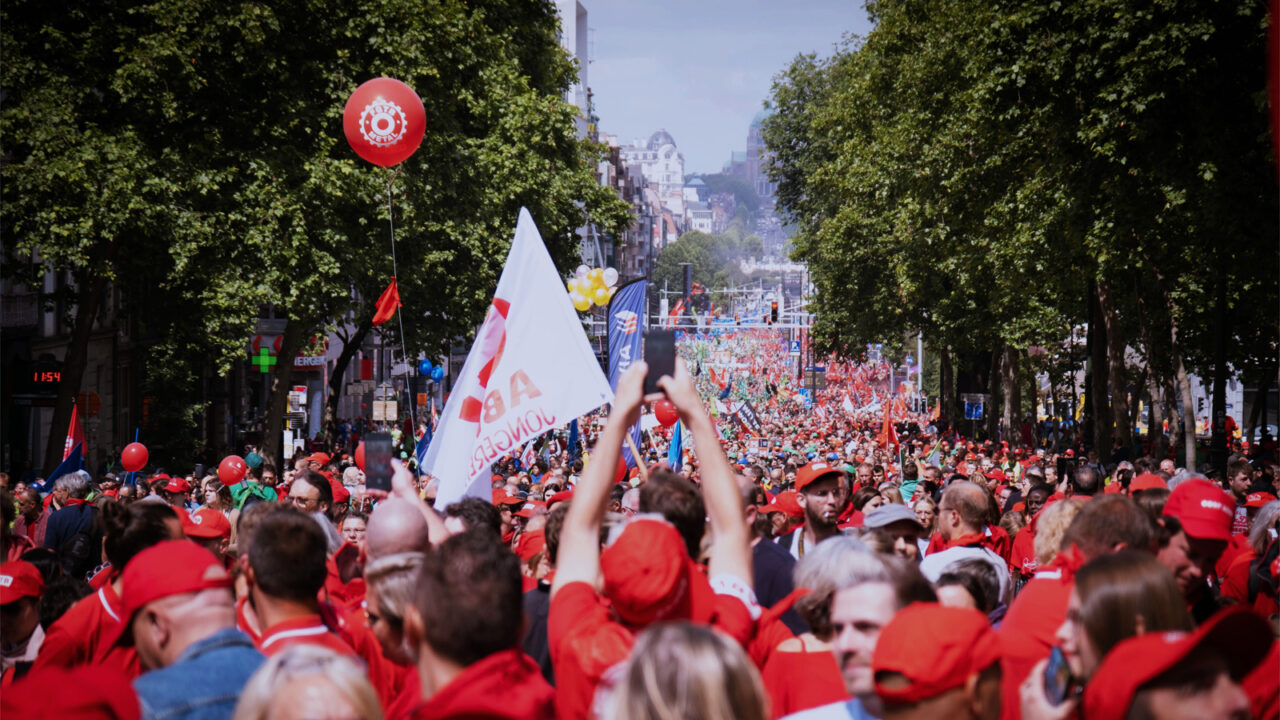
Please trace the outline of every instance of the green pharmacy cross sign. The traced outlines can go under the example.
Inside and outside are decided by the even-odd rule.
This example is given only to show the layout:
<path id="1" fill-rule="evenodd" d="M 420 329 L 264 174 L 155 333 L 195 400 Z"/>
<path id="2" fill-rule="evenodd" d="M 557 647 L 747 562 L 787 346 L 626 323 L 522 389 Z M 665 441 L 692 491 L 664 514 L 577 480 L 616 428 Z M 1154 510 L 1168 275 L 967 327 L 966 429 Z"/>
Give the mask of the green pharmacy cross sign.
<path id="1" fill-rule="evenodd" d="M 276 357 L 272 356 L 267 348 L 263 347 L 256 356 L 251 356 L 251 363 L 259 367 L 262 374 L 268 374 L 270 370 L 277 362 Z"/>

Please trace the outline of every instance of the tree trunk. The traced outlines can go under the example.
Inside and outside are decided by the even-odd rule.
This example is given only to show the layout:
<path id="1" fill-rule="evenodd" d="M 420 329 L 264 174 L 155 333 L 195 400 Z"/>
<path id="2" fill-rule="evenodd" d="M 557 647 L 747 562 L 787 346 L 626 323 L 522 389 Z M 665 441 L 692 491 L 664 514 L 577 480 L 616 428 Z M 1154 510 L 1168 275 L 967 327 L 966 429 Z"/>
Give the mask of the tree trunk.
<path id="1" fill-rule="evenodd" d="M 1175 348 L 1176 381 L 1181 401 L 1181 427 L 1184 455 L 1184 467 L 1194 471 L 1196 467 L 1196 453 L 1195 449 L 1196 435 L 1194 399 L 1192 394 L 1190 382 L 1180 350 Z M 1176 335 L 1176 323 L 1172 323 L 1174 327 Z"/>
<path id="2" fill-rule="evenodd" d="M 1103 321 L 1106 337 L 1106 352 L 1108 371 L 1108 384 L 1110 392 L 1111 418 L 1114 428 L 1114 443 L 1129 449 L 1133 443 L 1131 424 L 1128 406 L 1128 387 L 1125 364 L 1125 350 L 1126 346 L 1119 323 L 1119 318 L 1116 310 L 1113 290 L 1108 282 L 1102 281 L 1097 284 L 1100 315 Z M 1108 457 L 1112 444 L 1099 449 L 1099 457 L 1104 458 Z"/>
<path id="3" fill-rule="evenodd" d="M 1226 281 L 1220 274 L 1215 289 L 1213 343 L 1214 371 L 1214 382 L 1211 408 L 1212 426 L 1212 437 L 1210 459 L 1221 478 L 1226 478 L 1228 454 L 1226 420 L 1227 345 L 1230 335 L 1229 324 L 1230 320 L 1226 308 Z"/>
<path id="4" fill-rule="evenodd" d="M 43 469 L 43 473 L 46 477 L 62 462 L 67 432 L 75 399 L 80 391 L 84 372 L 87 366 L 87 352 L 93 326 L 99 310 L 107 282 L 106 276 L 96 274 L 91 280 L 81 279 L 77 284 L 77 301 L 74 324 L 64 357 L 54 413 L 48 436 Z"/>
<path id="5" fill-rule="evenodd" d="M 1019 366 L 1019 352 L 1011 346 L 1005 346 L 1004 351 L 1004 357 L 1001 366 L 1002 392 L 1003 397 L 1002 430 L 1005 438 L 1013 447 L 1020 441 L 1020 425 L 1022 412 L 1021 405 L 1021 392 Z"/>
<path id="6" fill-rule="evenodd" d="M 949 346 L 942 346 L 939 350 L 939 369 L 941 413 L 946 422 L 954 429 L 956 423 L 956 404 L 954 380 L 954 375 Z"/>
<path id="7" fill-rule="evenodd" d="M 359 324 L 353 334 L 348 338 L 344 339 L 344 347 L 336 361 L 328 382 L 329 392 L 325 408 L 323 423 L 325 437 L 335 443 L 337 438 L 337 413 L 339 404 L 345 384 L 345 374 L 352 359 L 358 351 L 366 336 L 372 328 L 371 317 Z"/>
<path id="8" fill-rule="evenodd" d="M 283 332 L 280 351 L 277 356 L 277 362 L 272 371 L 271 383 L 263 434 L 261 452 L 266 463 L 275 466 L 282 475 L 285 470 L 282 461 L 285 456 L 282 450 L 282 435 L 287 402 L 293 371 L 293 362 L 305 333 L 301 323 L 291 319 Z"/>
<path id="9" fill-rule="evenodd" d="M 1252 444 L 1256 428 L 1260 425 L 1266 425 L 1266 415 L 1265 411 L 1267 397 L 1276 371 L 1269 368 L 1264 370 L 1260 377 L 1260 381 L 1256 385 L 1255 398 L 1250 411 L 1250 417 L 1245 427 L 1246 439 Z"/>
<path id="10" fill-rule="evenodd" d="M 1111 430 L 1110 426 L 1112 422 L 1107 393 L 1107 363 L 1106 332 L 1099 301 L 1097 283 L 1091 280 L 1089 294 L 1089 322 L 1087 342 L 1089 355 L 1089 367 L 1086 381 L 1090 418 L 1088 438 L 1099 457 L 1104 459 L 1110 456 L 1111 442 Z"/>
<path id="11" fill-rule="evenodd" d="M 1168 446 L 1168 439 L 1164 432 L 1163 427 L 1165 418 L 1164 407 L 1164 398 L 1160 383 L 1153 368 L 1149 365 L 1146 374 L 1146 384 L 1149 397 L 1149 425 L 1148 436 L 1151 441 L 1151 456 L 1157 459 L 1161 459 L 1165 456 Z"/>
<path id="12" fill-rule="evenodd" d="M 990 399 L 988 406 L 984 408 L 985 429 L 989 438 L 998 439 L 1001 402 L 1001 386 L 1000 382 L 1003 353 L 1003 349 L 998 349 L 991 352 L 991 363 L 987 378 L 987 389 Z"/>

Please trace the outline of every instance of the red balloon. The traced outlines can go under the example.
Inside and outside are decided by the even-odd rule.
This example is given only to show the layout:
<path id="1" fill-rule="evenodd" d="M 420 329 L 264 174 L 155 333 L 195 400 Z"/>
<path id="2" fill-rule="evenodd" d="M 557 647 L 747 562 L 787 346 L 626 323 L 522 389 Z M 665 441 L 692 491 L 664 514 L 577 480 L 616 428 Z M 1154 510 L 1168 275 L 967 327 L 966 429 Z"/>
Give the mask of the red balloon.
<path id="1" fill-rule="evenodd" d="M 393 78 L 380 77 L 365 82 L 352 93 L 345 106 L 343 116 L 344 133 L 353 150 L 363 159 L 380 166 L 389 167 L 404 161 L 417 150 L 425 134 L 425 110 L 419 97 L 409 86 Z"/>
<path id="2" fill-rule="evenodd" d="M 148 463 L 149 455 L 147 448 L 141 443 L 135 442 L 126 446 L 123 450 L 121 456 L 121 464 L 126 471 L 133 472 L 140 470 Z"/>
<path id="3" fill-rule="evenodd" d="M 244 459 L 236 455 L 229 455 L 222 460 L 218 469 L 218 476 L 223 485 L 229 487 L 239 484 L 244 478 L 247 472 L 247 465 Z"/>
<path id="4" fill-rule="evenodd" d="M 672 427 L 679 419 L 678 411 L 674 405 L 670 400 L 664 398 L 654 402 L 654 414 L 659 423 L 664 427 Z"/>
<path id="5" fill-rule="evenodd" d="M 358 445 L 354 453 L 355 462 L 358 468 L 363 472 L 365 468 L 365 444 L 362 440 Z"/>

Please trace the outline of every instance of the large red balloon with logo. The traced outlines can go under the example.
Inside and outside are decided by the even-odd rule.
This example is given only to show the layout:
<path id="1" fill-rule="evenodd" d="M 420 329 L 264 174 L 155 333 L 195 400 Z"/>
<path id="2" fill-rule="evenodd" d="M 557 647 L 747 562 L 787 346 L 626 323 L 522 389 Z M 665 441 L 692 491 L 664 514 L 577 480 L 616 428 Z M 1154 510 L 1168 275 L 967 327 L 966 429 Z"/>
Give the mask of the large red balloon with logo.
<path id="1" fill-rule="evenodd" d="M 422 103 L 415 91 L 401 81 L 390 78 L 380 77 L 365 82 L 354 91 L 345 105 L 343 117 L 344 133 L 353 150 L 363 159 L 380 166 L 389 167 L 404 161 L 417 150 L 425 134 L 425 111 Z"/>
<path id="2" fill-rule="evenodd" d="M 224 486 L 230 487 L 239 484 L 244 478 L 247 472 L 247 465 L 244 459 L 237 455 L 229 455 L 222 460 L 218 468 L 218 478 Z"/>
<path id="3" fill-rule="evenodd" d="M 365 468 L 365 443 L 361 441 L 354 452 L 354 459 L 358 468 L 363 472 Z"/>
<path id="4" fill-rule="evenodd" d="M 148 463 L 149 455 L 147 448 L 141 443 L 135 442 L 129 444 L 122 450 L 121 459 L 121 464 L 124 469 L 129 472 L 134 472 L 142 469 Z"/>
<path id="5" fill-rule="evenodd" d="M 654 416 L 663 427 L 670 427 L 676 423 L 679 419 L 678 411 L 675 406 L 670 400 L 663 398 L 654 403 Z"/>

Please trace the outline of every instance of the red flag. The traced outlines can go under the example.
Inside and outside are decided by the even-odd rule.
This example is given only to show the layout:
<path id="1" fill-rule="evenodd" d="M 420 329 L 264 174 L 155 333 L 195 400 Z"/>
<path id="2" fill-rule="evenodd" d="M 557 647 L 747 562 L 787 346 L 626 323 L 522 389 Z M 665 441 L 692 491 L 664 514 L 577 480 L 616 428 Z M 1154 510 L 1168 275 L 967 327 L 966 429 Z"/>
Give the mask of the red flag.
<path id="1" fill-rule="evenodd" d="M 376 310 L 371 323 L 376 327 L 392 318 L 397 308 L 401 306 L 401 302 L 399 296 L 395 277 L 393 276 L 390 283 L 381 295 L 377 302 Z"/>
<path id="2" fill-rule="evenodd" d="M 73 404 L 72 412 L 64 445 L 64 460 L 69 456 L 74 448 L 78 445 L 83 445 L 84 441 L 84 437 L 83 430 L 78 418 L 78 409 L 77 404 Z M 87 454 L 87 448 L 82 448 L 82 453 Z"/>
<path id="3" fill-rule="evenodd" d="M 880 440 L 884 445 L 887 450 L 891 444 L 897 445 L 896 431 L 892 423 L 893 403 L 887 401 L 883 403 L 884 409 L 883 423 L 880 436 Z"/>

